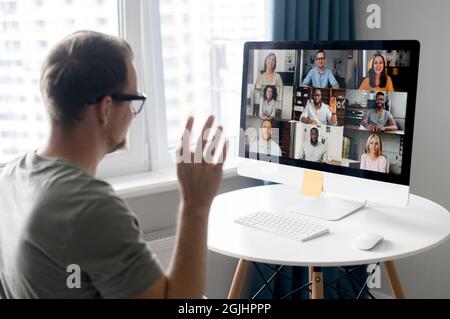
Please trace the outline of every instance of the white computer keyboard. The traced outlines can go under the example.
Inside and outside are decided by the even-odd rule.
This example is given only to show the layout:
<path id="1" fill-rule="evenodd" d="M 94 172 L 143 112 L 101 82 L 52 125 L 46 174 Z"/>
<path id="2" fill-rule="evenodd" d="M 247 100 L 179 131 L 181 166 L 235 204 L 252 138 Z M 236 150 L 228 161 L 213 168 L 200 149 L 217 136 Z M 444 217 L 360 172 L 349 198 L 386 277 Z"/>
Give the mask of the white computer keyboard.
<path id="1" fill-rule="evenodd" d="M 289 217 L 266 211 L 258 211 L 258 212 L 247 215 L 235 220 L 236 223 L 261 230 L 284 237 L 299 241 L 306 241 L 320 235 L 329 233 L 329 229 L 323 225 L 312 221 L 302 216 Z"/>

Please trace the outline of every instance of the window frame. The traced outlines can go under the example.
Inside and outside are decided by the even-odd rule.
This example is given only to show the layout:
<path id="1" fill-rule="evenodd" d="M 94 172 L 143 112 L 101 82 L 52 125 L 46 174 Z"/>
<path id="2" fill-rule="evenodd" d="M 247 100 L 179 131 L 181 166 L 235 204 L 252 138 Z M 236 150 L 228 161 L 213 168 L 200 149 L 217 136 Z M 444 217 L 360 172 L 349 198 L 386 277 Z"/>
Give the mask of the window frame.
<path id="1" fill-rule="evenodd" d="M 118 0 L 119 10 L 119 34 L 129 42 L 133 49 L 135 57 L 134 62 L 137 70 L 139 87 L 141 91 L 147 94 L 147 100 L 141 113 L 134 119 L 129 128 L 127 148 L 108 155 L 100 163 L 97 176 L 104 178 L 120 176 L 159 170 L 171 165 L 167 143 L 167 131 L 165 113 L 164 84 L 163 78 L 161 38 L 160 34 L 159 1 L 133 0 Z"/>
<path id="2" fill-rule="evenodd" d="M 105 178 L 135 174 L 163 168 L 169 163 L 169 154 L 161 151 L 167 149 L 167 142 L 163 84 L 161 46 L 159 22 L 159 1 L 133 0 L 116 0 L 118 8 L 118 35 L 124 37 L 132 46 L 135 56 L 135 64 L 138 71 L 138 82 L 141 91 L 147 93 L 148 97 L 143 110 L 131 123 L 128 133 L 128 142 L 126 148 L 107 155 L 99 164 L 97 176 L 101 178 Z M 0 169 L 4 166 L 8 163 L 0 163 Z"/>

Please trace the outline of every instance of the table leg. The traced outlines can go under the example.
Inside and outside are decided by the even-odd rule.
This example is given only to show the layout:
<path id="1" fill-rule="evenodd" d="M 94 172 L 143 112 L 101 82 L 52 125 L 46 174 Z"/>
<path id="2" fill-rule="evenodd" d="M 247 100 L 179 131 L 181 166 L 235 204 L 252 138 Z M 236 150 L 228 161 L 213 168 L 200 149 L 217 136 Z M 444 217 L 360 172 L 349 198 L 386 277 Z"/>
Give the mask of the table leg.
<path id="1" fill-rule="evenodd" d="M 228 299 L 236 299 L 240 298 L 241 292 L 244 282 L 248 267 L 250 262 L 246 260 L 240 259 L 237 266 L 230 290 L 229 289 Z"/>
<path id="2" fill-rule="evenodd" d="M 312 283 L 313 279 L 313 266 L 309 266 L 308 268 L 309 272 L 309 282 Z M 312 286 L 311 284 L 311 289 L 309 293 L 309 298 L 312 299 Z"/>
<path id="3" fill-rule="evenodd" d="M 312 299 L 323 299 L 324 295 L 323 290 L 323 274 L 321 268 L 322 267 L 311 267 L 312 269 Z"/>
<path id="4" fill-rule="evenodd" d="M 393 296 L 397 299 L 405 299 L 405 295 L 402 287 L 396 270 L 395 265 L 393 261 L 386 261 L 388 262 L 384 262 L 385 269 L 388 276 L 389 282 L 391 286 Z"/>

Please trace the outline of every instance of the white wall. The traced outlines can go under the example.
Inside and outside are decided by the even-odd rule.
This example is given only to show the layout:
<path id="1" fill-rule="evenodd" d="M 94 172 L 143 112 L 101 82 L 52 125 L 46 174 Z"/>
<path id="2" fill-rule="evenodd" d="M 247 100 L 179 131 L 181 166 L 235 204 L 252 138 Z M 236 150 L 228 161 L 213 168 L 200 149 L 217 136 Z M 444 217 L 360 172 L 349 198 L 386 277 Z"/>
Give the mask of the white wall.
<path id="1" fill-rule="evenodd" d="M 448 58 L 450 51 L 450 39 L 448 35 L 450 28 L 450 0 L 435 0 L 431 1 L 419 0 L 355 0 L 356 30 L 356 36 L 357 40 L 398 39 L 418 39 L 421 43 L 420 67 L 416 111 L 412 161 L 411 192 L 435 201 L 449 210 L 450 206 L 450 123 L 450 106 L 447 96 L 450 84 L 450 65 Z M 409 298 L 450 298 L 450 278 L 448 274 L 450 267 L 450 242 L 447 242 L 430 251 L 411 258 L 404 259 L 397 262 L 398 269 L 401 281 Z M 366 9 L 368 5 L 374 3 L 379 4 L 382 12 L 382 29 L 368 29 L 366 25 L 367 14 Z M 389 293 L 389 286 L 384 280 L 381 292 Z"/>

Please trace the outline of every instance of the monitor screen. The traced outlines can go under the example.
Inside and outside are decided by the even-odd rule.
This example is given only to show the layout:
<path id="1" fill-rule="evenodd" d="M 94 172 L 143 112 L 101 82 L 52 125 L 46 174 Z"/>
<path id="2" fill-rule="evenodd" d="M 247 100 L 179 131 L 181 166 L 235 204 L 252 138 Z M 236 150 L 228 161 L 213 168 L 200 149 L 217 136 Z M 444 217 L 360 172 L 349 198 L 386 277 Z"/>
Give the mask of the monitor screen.
<path id="1" fill-rule="evenodd" d="M 365 178 L 404 185 L 409 185 L 420 44 L 416 41 L 403 40 L 396 41 L 287 42 L 249 42 L 245 44 L 241 112 L 240 157 Z"/>

